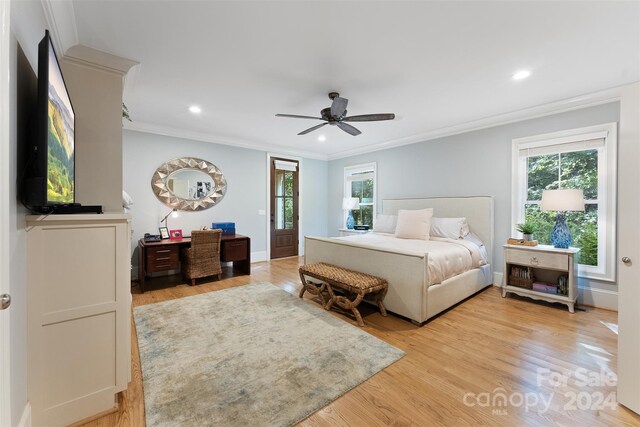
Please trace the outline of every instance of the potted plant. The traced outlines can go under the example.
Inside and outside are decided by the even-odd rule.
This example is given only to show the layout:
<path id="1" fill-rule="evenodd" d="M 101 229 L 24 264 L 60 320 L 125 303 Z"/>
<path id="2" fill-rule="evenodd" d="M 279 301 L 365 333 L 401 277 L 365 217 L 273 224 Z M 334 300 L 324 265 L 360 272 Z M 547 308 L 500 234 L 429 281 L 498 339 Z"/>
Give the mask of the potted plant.
<path id="1" fill-rule="evenodd" d="M 529 221 L 524 221 L 526 222 L 517 224 L 516 229 L 523 234 L 523 240 L 527 241 L 531 241 L 535 229 L 535 225 L 533 222 Z"/>

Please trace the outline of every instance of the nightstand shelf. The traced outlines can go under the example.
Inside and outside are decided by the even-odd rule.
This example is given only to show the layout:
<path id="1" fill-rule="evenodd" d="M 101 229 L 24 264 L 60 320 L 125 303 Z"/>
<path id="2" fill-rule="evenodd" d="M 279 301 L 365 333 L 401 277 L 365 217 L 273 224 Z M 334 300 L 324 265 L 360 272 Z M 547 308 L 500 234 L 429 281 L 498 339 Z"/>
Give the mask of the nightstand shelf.
<path id="1" fill-rule="evenodd" d="M 502 296 L 506 297 L 509 292 L 534 299 L 550 302 L 559 302 L 567 305 L 570 312 L 574 314 L 574 308 L 577 298 L 577 268 L 576 257 L 579 249 L 575 248 L 561 249 L 545 245 L 532 246 L 503 245 L 505 263 Z M 563 281 L 567 284 L 564 289 L 566 293 L 560 293 L 561 286 L 557 287 L 559 293 L 548 293 L 532 289 L 534 281 L 557 285 Z"/>

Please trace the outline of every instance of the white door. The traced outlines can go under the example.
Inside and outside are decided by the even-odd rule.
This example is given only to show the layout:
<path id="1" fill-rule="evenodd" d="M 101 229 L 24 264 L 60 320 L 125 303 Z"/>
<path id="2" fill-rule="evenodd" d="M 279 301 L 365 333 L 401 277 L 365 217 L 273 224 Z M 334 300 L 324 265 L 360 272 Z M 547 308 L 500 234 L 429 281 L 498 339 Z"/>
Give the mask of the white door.
<path id="1" fill-rule="evenodd" d="M 10 167 L 9 144 L 10 133 L 9 128 L 9 88 L 10 30 L 9 26 L 10 20 L 9 12 L 10 8 L 10 1 L 0 1 L 0 182 L 4 183 L 0 187 L 0 295 L 9 294 L 9 187 L 9 171 Z M 10 401 L 10 380 L 9 376 L 10 368 L 10 309 L 0 309 L 0 426 L 11 426 Z M 0 307 L 7 305 L 3 303 Z"/>
<path id="2" fill-rule="evenodd" d="M 638 218 L 640 218 L 640 158 L 640 125 L 638 121 L 640 114 L 640 82 L 623 88 L 621 99 L 621 110 L 619 136 L 618 210 L 619 214 L 618 227 L 618 317 L 619 326 L 618 347 L 618 401 L 623 405 L 640 414 L 640 244 L 640 231 L 638 227 Z"/>

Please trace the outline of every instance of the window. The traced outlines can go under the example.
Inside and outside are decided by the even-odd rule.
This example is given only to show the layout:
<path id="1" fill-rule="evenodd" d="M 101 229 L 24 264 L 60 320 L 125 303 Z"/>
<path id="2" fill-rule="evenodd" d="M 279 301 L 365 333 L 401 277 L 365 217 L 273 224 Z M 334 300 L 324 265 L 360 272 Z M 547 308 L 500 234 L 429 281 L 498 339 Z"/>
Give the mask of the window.
<path id="1" fill-rule="evenodd" d="M 376 214 L 376 163 L 369 163 L 360 165 L 345 167 L 344 172 L 344 185 L 345 183 L 344 197 L 354 197 L 360 200 L 360 208 L 352 211 L 354 218 L 356 224 L 373 226 L 373 221 Z M 344 218 L 345 222 L 348 213 L 344 212 Z"/>
<path id="2" fill-rule="evenodd" d="M 573 246 L 581 249 L 578 256 L 579 276 L 613 281 L 615 274 L 615 219 L 616 149 L 617 139 L 615 123 L 513 140 L 513 185 L 512 230 L 515 234 L 515 225 L 526 220 L 535 223 L 534 238 L 542 244 L 550 244 L 550 236 L 556 217 L 555 212 L 544 212 L 539 209 L 543 190 L 549 189 L 578 188 L 583 190 L 585 202 L 585 212 L 567 212 L 567 221 L 573 236 Z"/>

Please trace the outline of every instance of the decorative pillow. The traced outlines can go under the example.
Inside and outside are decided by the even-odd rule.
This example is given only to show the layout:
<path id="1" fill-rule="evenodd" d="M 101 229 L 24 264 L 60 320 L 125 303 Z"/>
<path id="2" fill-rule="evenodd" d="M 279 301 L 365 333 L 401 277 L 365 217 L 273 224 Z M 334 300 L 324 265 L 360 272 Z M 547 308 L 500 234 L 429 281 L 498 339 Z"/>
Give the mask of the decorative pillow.
<path id="1" fill-rule="evenodd" d="M 427 209 L 417 210 L 399 210 L 398 215 L 397 224 L 395 232 L 395 236 L 399 238 L 429 240 L 429 235 L 431 224 L 431 220 L 433 213 L 432 207 Z"/>
<path id="2" fill-rule="evenodd" d="M 395 233 L 397 222 L 398 217 L 395 215 L 385 215 L 381 214 L 377 215 L 373 230 L 375 232 L 387 233 L 391 233 L 391 234 Z"/>
<path id="3" fill-rule="evenodd" d="M 431 223 L 430 234 L 431 236 L 454 239 L 460 239 L 469 233 L 469 228 L 464 217 L 460 218 L 453 218 L 433 217 Z"/>

